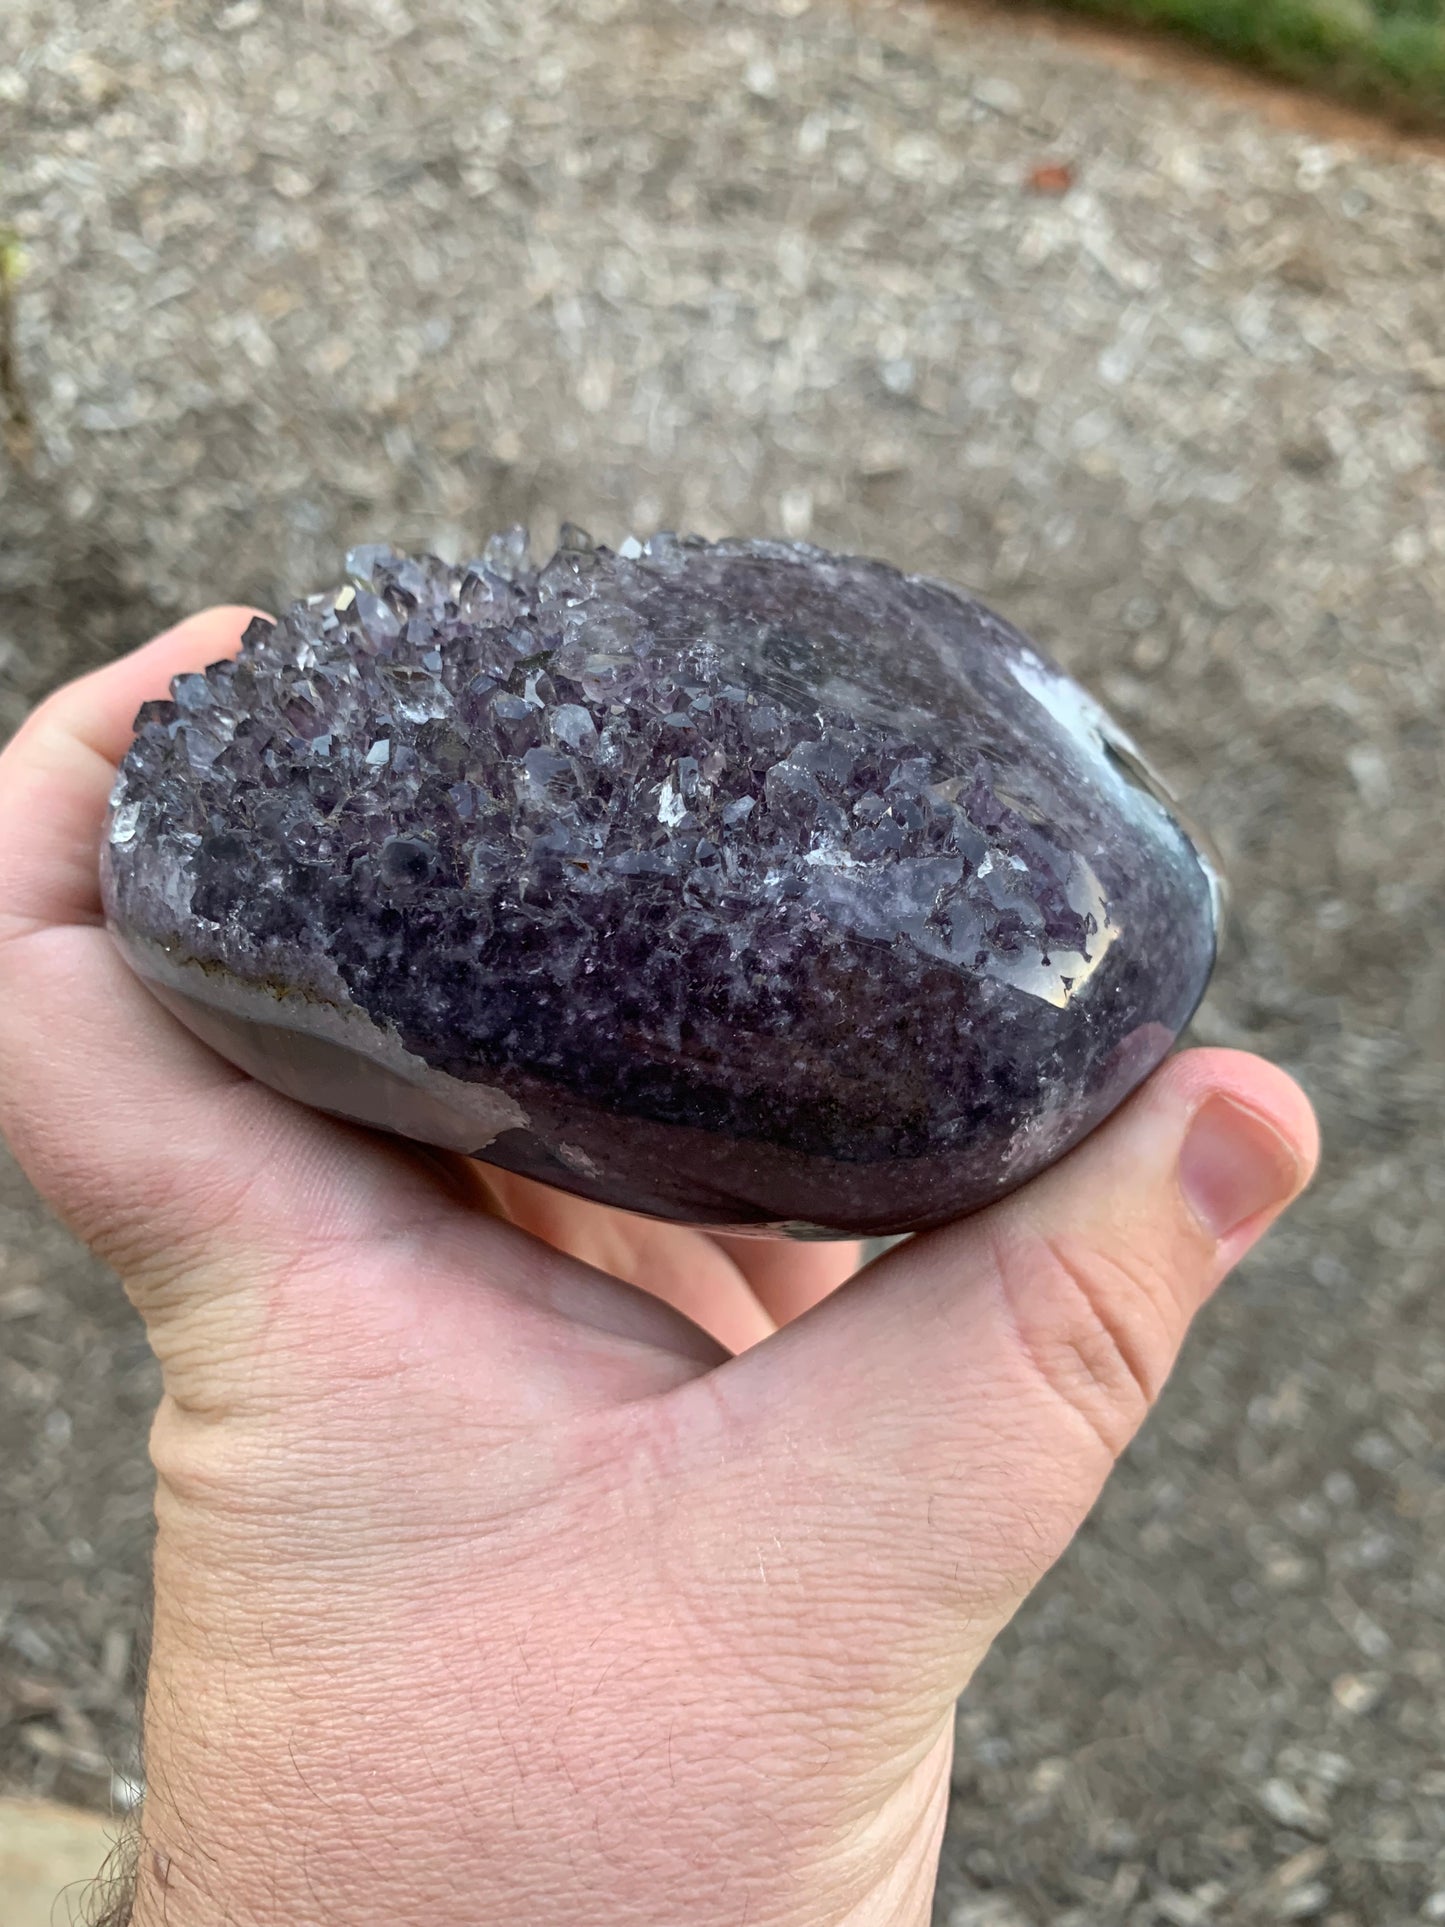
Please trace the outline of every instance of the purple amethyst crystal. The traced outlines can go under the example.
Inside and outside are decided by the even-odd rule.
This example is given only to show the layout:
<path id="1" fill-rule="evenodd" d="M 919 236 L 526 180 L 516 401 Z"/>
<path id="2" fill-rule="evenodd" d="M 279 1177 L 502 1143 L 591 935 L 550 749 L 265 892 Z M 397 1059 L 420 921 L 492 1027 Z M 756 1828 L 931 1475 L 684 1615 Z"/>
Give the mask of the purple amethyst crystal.
<path id="1" fill-rule="evenodd" d="M 192 1029 L 253 1075 L 311 1104 L 629 1209 L 718 1227 L 856 1235 L 917 1230 L 980 1207 L 1035 1174 L 1102 1121 L 1163 1057 L 1202 996 L 1216 948 L 1214 875 L 1123 735 L 1093 701 L 1008 624 L 950 586 L 804 545 L 659 537 L 610 552 L 569 527 L 550 562 L 533 569 L 522 530 L 495 538 L 464 567 L 375 546 L 348 557 L 352 585 L 250 626 L 239 658 L 175 680 L 171 700 L 146 704 L 116 787 L 102 866 L 110 922 L 135 969 Z"/>

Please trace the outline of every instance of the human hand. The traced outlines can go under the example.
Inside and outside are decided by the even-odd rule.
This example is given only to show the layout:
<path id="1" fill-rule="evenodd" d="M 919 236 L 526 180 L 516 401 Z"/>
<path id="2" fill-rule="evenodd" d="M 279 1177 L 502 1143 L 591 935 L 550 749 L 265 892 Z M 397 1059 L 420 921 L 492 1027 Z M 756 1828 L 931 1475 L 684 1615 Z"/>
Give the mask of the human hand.
<path id="1" fill-rule="evenodd" d="M 1283 1075 L 1255 1058 L 1209 1049 L 1180 1055 L 1064 1163 L 987 1213 L 895 1248 L 840 1290 L 858 1251 L 714 1237 L 609 1211 L 483 1167 L 373 1137 L 289 1103 L 209 1054 L 135 983 L 102 927 L 95 868 L 104 803 L 136 709 L 179 674 L 234 650 L 249 611 L 215 609 L 44 703 L 0 760 L 0 1123 L 41 1192 L 123 1277 L 162 1364 L 164 1391 L 153 1434 L 159 1525 L 143 1835 L 134 1918 L 140 1926 L 365 1927 L 912 1927 L 927 1920 L 948 1793 L 953 1701 L 1025 1594 L 1065 1548 L 1169 1373 L 1194 1311 L 1309 1177 L 1318 1146 L 1308 1102 Z"/>

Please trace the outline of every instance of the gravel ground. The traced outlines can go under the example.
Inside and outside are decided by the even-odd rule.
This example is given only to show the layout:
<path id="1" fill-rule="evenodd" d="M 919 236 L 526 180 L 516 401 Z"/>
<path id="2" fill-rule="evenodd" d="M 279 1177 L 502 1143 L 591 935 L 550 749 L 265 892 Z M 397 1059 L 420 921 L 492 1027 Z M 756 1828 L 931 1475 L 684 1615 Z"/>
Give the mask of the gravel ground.
<path id="1" fill-rule="evenodd" d="M 1426 154 L 1313 137 L 1229 100 L 983 16 L 790 0 L 294 0 L 8 0 L 0 16 L 0 198 L 27 251 L 17 358 L 36 424 L 33 465 L 0 464 L 0 728 L 49 686 L 208 599 L 277 597 L 333 578 L 344 545 L 378 533 L 459 549 L 496 522 L 578 520 L 604 539 L 666 525 L 807 535 L 964 580 L 1037 633 L 1151 745 L 1224 850 L 1239 907 L 1202 1038 L 1266 1049 L 1301 1076 L 1322 1108 L 1330 1156 L 1312 1199 L 1207 1313 L 1159 1413 L 1066 1562 L 1018 1621 L 966 1701 L 938 1918 L 952 1927 L 1141 1927 L 1320 1919 L 1338 1927 L 1445 1920 L 1445 1299 L 1441 1299 L 1445 841 L 1439 830 L 1445 572 L 1445 166 Z M 100 1804 L 129 1789 L 132 1641 L 144 1615 L 150 1364 L 120 1295 L 6 1173 L 0 1177 L 0 1778 Z"/>

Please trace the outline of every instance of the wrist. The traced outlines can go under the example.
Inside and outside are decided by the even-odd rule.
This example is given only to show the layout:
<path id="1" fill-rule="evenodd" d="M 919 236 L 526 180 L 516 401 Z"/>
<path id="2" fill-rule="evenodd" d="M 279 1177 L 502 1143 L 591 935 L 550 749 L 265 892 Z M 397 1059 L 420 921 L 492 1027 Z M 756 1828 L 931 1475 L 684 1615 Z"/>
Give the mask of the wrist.
<path id="1" fill-rule="evenodd" d="M 144 1713 L 145 1783 L 130 1927 L 292 1927 L 301 1918 L 325 1927 L 390 1927 L 413 1916 L 396 1902 L 410 1847 L 438 1835 L 437 1815 L 425 1811 L 429 1780 L 418 1757 L 405 1754 L 412 1696 L 397 1667 L 407 1648 L 390 1602 L 384 1563 L 359 1546 L 351 1584 L 339 1560 L 312 1576 L 294 1548 L 282 1549 L 292 1527 L 191 1514 L 162 1488 L 158 1500 L 153 1637 Z M 270 1536 L 275 1556 L 268 1574 L 265 1541 Z"/>
<path id="2" fill-rule="evenodd" d="M 724 1713 L 692 1732 L 674 1729 L 669 1711 L 605 1722 L 623 1728 L 569 1752 L 565 1732 L 577 1707 L 574 1685 L 539 1701 L 526 1647 L 509 1633 L 498 1640 L 494 1667 L 470 1678 L 460 1648 L 431 1668 L 439 1677 L 399 1678 L 383 1632 L 372 1651 L 355 1623 L 345 1650 L 326 1650 L 302 1628 L 310 1614 L 254 1598 L 222 1621 L 209 1575 L 198 1614 L 189 1593 L 158 1579 L 155 1638 L 146 1714 L 147 1799 L 141 1817 L 134 1906 L 123 1927 L 273 1927 L 401 1927 L 658 1927 L 752 1919 L 760 1927 L 926 1927 L 947 1798 L 952 1723 L 908 1765 L 875 1806 L 855 1805 L 846 1829 L 818 1828 L 814 1815 L 817 1740 L 810 1775 L 780 1766 L 770 1786 L 741 1781 L 734 1768 L 739 1732 Z"/>

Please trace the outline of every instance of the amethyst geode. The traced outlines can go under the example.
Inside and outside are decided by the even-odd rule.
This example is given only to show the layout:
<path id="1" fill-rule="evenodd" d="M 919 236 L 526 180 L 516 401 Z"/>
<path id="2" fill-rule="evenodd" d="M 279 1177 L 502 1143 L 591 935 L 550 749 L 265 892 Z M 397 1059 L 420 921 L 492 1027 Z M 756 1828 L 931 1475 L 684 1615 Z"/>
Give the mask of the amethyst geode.
<path id="1" fill-rule="evenodd" d="M 250 625 L 239 658 L 175 680 L 171 700 L 146 704 L 114 794 L 103 859 L 106 910 L 133 967 L 193 1030 L 258 1078 L 312 1104 L 630 1209 L 718 1227 L 875 1235 L 925 1227 L 984 1205 L 1053 1161 L 1110 1112 L 1164 1056 L 1203 994 L 1215 951 L 1214 875 L 1118 728 L 1014 628 L 952 587 L 804 545 L 659 537 L 612 552 L 568 528 L 553 559 L 535 570 L 521 530 L 497 538 L 468 566 L 366 547 L 347 558 L 353 585 Z"/>

